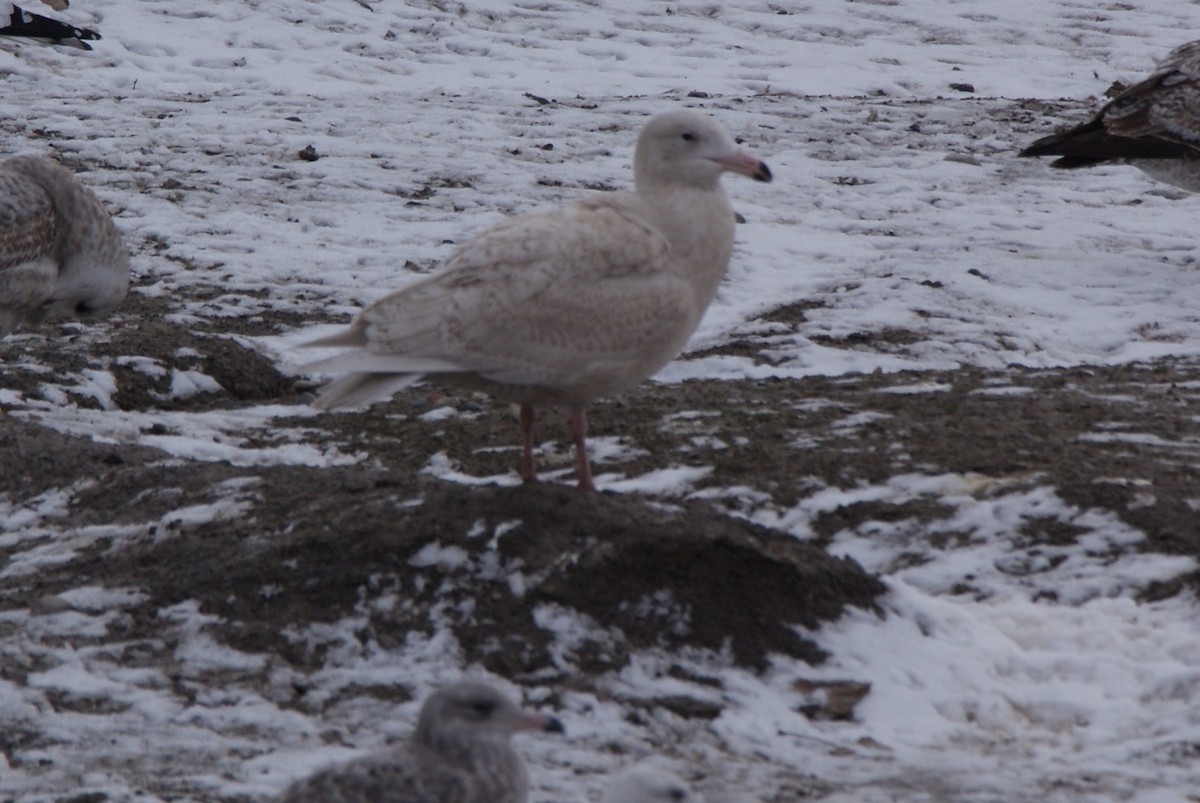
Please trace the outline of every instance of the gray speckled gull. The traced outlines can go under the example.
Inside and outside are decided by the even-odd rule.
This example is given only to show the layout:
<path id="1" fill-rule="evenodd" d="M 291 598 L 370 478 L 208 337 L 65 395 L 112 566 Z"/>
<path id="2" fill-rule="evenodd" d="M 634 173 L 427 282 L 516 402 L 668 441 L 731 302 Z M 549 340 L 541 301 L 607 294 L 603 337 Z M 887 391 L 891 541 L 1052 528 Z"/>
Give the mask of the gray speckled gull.
<path id="1" fill-rule="evenodd" d="M 1155 179 L 1194 192 L 1200 192 L 1200 43 L 1199 39 L 1177 47 L 1157 64 L 1152 76 L 1120 92 L 1086 123 L 1036 141 L 1022 151 L 1021 156 L 1060 156 L 1051 166 L 1070 169 L 1113 162 L 1131 164 Z"/>
<path id="2" fill-rule="evenodd" d="M 431 694 L 423 704 L 412 739 L 393 749 L 324 770 L 287 788 L 278 803 L 525 803 L 528 781 L 524 762 L 509 741 L 514 732 L 529 730 L 563 732 L 562 724 L 554 717 L 522 711 L 504 695 L 484 683 L 466 682 L 445 687 Z"/>
<path id="3" fill-rule="evenodd" d="M 122 238 L 100 200 L 71 173 L 42 156 L 19 156 L 0 163 L 0 336 L 4 336 L 20 325 L 77 314 L 97 314 L 112 308 L 126 296 L 129 284 L 128 253 Z"/>
<path id="4" fill-rule="evenodd" d="M 532 432 L 535 406 L 558 405 L 569 407 L 579 488 L 594 489 L 586 448 L 586 405 L 596 399 L 629 390 L 679 355 L 712 300 L 729 263 L 734 241 L 735 215 L 718 179 L 726 170 L 769 182 L 772 175 L 765 164 L 741 151 L 717 120 L 687 109 L 655 116 L 640 132 L 634 159 L 635 192 L 599 193 L 568 207 L 514 217 L 491 227 L 458 248 L 436 274 L 385 297 L 361 312 L 346 331 L 305 345 L 353 347 L 352 351 L 304 367 L 346 376 L 326 386 L 314 404 L 323 409 L 360 406 L 388 396 L 432 373 L 450 384 L 481 390 L 519 406 L 523 443 L 521 477 L 535 482 Z"/>

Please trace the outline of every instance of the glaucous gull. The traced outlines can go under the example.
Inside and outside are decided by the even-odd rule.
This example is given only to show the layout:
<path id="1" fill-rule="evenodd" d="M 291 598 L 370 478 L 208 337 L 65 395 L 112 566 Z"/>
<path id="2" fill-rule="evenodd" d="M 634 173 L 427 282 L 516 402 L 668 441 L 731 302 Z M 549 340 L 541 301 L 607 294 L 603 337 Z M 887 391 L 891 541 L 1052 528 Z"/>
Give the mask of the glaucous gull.
<path id="1" fill-rule="evenodd" d="M 512 701 L 491 686 L 476 682 L 463 682 L 441 688 L 428 697 L 421 708 L 416 728 L 411 740 L 390 750 L 324 770 L 287 788 L 278 803 L 524 803 L 527 796 L 527 775 L 523 760 L 511 745 L 510 737 L 514 732 L 532 730 L 563 732 L 562 724 L 552 716 L 521 711 Z"/>
<path id="2" fill-rule="evenodd" d="M 1131 164 L 1157 180 L 1194 192 L 1200 192 L 1200 44 L 1200 40 L 1180 45 L 1159 62 L 1150 77 L 1124 90 L 1104 106 L 1090 121 L 1060 133 L 1037 140 L 1019 153 L 1024 157 L 1053 155 L 1061 157 L 1050 164 L 1054 168 L 1078 168 L 1110 162 Z"/>
<path id="3" fill-rule="evenodd" d="M 599 193 L 568 207 L 509 218 L 476 235 L 448 257 L 441 271 L 380 299 L 359 314 L 346 331 L 305 345 L 354 347 L 351 351 L 304 367 L 311 370 L 350 374 L 324 387 L 314 404 L 323 409 L 358 406 L 382 399 L 432 373 L 450 384 L 474 388 L 517 405 L 523 438 L 522 479 L 535 482 L 532 431 L 536 406 L 559 405 L 569 408 L 579 488 L 594 490 L 586 446 L 586 405 L 597 399 L 631 389 L 677 356 L 697 326 L 726 271 L 733 248 L 735 215 L 718 180 L 726 170 L 766 182 L 773 178 L 766 164 L 742 152 L 715 118 L 684 109 L 656 116 L 641 130 L 634 158 L 635 191 Z"/>
<path id="4" fill-rule="evenodd" d="M 0 163 L 0 337 L 8 334 L 19 325 L 76 314 L 102 313 L 119 303 L 126 296 L 129 285 L 128 253 L 119 231 L 97 197 L 79 182 L 76 176 L 48 159 L 36 156 L 19 156 Z"/>
<path id="5" fill-rule="evenodd" d="M 47 17 L 29 12 L 10 2 L 0 2 L 0 36 L 24 37 L 40 39 L 85 50 L 92 50 L 91 46 L 85 40 L 98 40 L 102 37 L 95 31 L 78 27 Z M 48 3 L 57 10 L 65 9 L 67 3 Z"/>

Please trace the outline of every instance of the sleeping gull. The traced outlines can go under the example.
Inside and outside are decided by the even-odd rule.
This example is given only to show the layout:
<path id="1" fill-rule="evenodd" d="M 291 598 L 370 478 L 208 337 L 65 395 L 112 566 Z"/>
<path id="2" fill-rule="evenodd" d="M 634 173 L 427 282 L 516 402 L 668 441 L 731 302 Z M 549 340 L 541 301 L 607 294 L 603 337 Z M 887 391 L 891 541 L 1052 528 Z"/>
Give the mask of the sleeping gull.
<path id="1" fill-rule="evenodd" d="M 683 780 L 673 773 L 645 764 L 638 764 L 620 773 L 613 779 L 605 793 L 602 803 L 762 803 L 757 797 L 742 791 L 720 790 L 703 795 L 693 792 Z"/>
<path id="2" fill-rule="evenodd" d="M 554 717 L 522 711 L 512 701 L 490 686 L 476 682 L 465 682 L 443 687 L 429 696 L 422 706 L 412 739 L 398 747 L 320 772 L 287 788 L 278 803 L 524 803 L 527 796 L 527 775 L 523 761 L 509 741 L 514 732 L 532 730 L 563 732 L 562 724 Z"/>
<path id="3" fill-rule="evenodd" d="M 314 403 L 321 409 L 359 406 L 386 397 L 430 374 L 518 405 L 523 440 L 522 479 L 535 482 L 532 430 L 535 406 L 557 405 L 569 407 L 579 488 L 595 490 L 586 450 L 586 404 L 633 388 L 677 356 L 697 326 L 726 271 L 733 247 L 735 215 L 718 179 L 726 170 L 769 182 L 772 174 L 764 163 L 744 153 L 715 119 L 689 109 L 654 116 L 640 133 L 634 158 L 635 192 L 599 193 L 569 207 L 510 218 L 484 231 L 454 251 L 438 273 L 384 297 L 360 313 L 347 330 L 305 345 L 354 347 L 350 351 L 304 368 L 348 375 L 326 386 Z"/>
<path id="4" fill-rule="evenodd" d="M 20 156 L 0 162 L 0 337 L 24 323 L 36 323 L 44 318 L 102 312 L 118 304 L 126 295 L 129 284 L 128 252 L 117 228 L 97 197 L 71 173 L 44 157 Z"/>
<path id="5" fill-rule="evenodd" d="M 699 803 L 700 798 L 690 790 L 684 781 L 672 773 L 647 765 L 637 765 L 618 774 L 611 782 L 604 795 L 603 803 Z"/>
<path id="6" fill-rule="evenodd" d="M 78 27 L 47 17 L 29 12 L 10 2 L 0 2 L 0 36 L 22 37 L 40 39 L 85 50 L 92 50 L 91 46 L 85 40 L 98 40 L 102 37 L 95 31 Z M 65 8 L 67 4 L 47 3 L 58 10 Z"/>
<path id="7" fill-rule="evenodd" d="M 1050 155 L 1061 156 L 1050 165 L 1059 168 L 1076 168 L 1111 162 L 1131 164 L 1157 180 L 1194 192 L 1200 192 L 1200 44 L 1199 40 L 1176 47 L 1158 64 L 1150 77 L 1124 90 L 1103 107 L 1090 121 L 1061 133 L 1037 140 L 1019 154 L 1024 157 Z"/>

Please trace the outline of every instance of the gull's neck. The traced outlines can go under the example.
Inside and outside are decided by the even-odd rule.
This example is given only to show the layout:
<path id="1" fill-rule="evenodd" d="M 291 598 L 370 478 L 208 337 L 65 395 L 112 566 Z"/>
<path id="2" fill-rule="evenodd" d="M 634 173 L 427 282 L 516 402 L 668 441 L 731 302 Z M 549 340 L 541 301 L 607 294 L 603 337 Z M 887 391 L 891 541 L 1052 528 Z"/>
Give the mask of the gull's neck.
<path id="1" fill-rule="evenodd" d="M 447 761 L 462 768 L 474 776 L 481 792 L 480 799 L 495 803 L 521 803 L 525 799 L 528 782 L 527 773 L 523 761 L 511 743 L 507 733 L 474 733 L 464 738 L 463 734 L 455 733 L 427 739 L 427 744 L 439 753 Z"/>
<path id="2" fill-rule="evenodd" d="M 698 309 L 704 310 L 712 300 L 727 268 L 732 252 L 735 226 L 734 213 L 727 196 L 717 183 L 710 187 L 671 185 L 639 191 L 653 214 L 658 227 L 670 244 L 675 264 L 686 267 L 688 280 L 695 290 Z"/>

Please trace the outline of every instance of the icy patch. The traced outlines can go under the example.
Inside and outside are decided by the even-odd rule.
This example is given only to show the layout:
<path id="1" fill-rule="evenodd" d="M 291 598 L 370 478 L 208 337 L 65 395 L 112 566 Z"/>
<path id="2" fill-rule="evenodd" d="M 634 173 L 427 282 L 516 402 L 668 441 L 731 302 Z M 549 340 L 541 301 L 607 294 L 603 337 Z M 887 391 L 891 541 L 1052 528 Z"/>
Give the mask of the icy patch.
<path id="1" fill-rule="evenodd" d="M 116 589 L 97 586 L 85 586 L 59 593 L 57 597 L 74 609 L 91 612 L 99 612 L 114 608 L 122 609 L 135 606 L 146 600 L 147 596 L 144 592 L 134 589 Z"/>
<path id="2" fill-rule="evenodd" d="M 1154 580 L 1188 572 L 1197 565 L 1194 558 L 1138 552 L 1130 548 L 1146 537 L 1109 511 L 1083 509 L 1064 503 L 1050 487 L 1010 488 L 1017 478 L 995 480 L 979 477 L 905 475 L 892 478 L 886 484 L 847 491 L 821 491 L 781 518 L 793 532 L 805 531 L 813 513 L 866 502 L 900 506 L 923 499 L 937 507 L 923 515 L 912 517 L 889 516 L 867 521 L 834 536 L 829 552 L 854 559 L 869 571 L 885 574 L 934 594 L 963 593 L 987 597 L 1019 593 L 1033 600 L 1047 594 L 1063 603 L 1077 605 L 1094 598 L 1130 595 Z"/>
<path id="3" fill-rule="evenodd" d="M 444 452 L 438 452 L 431 456 L 420 470 L 421 473 L 446 481 L 469 485 L 517 486 L 522 482 L 515 472 L 487 477 L 478 477 L 462 472 L 454 461 Z"/>
<path id="4" fill-rule="evenodd" d="M 210 376 L 199 371 L 191 370 L 180 370 L 172 369 L 170 386 L 165 398 L 172 400 L 184 400 L 205 393 L 214 393 L 223 391 L 222 386 Z"/>
<path id="5" fill-rule="evenodd" d="M 428 422 L 446 420 L 462 416 L 460 411 L 452 406 L 442 406 L 431 410 L 419 416 L 420 420 Z"/>
<path id="6" fill-rule="evenodd" d="M 944 383 L 934 382 L 924 382 L 915 384 L 897 385 L 875 389 L 877 393 L 905 395 L 910 395 L 923 393 L 944 392 L 952 390 L 952 385 Z"/>
<path id="7" fill-rule="evenodd" d="M 168 369 L 162 365 L 160 361 L 149 357 L 128 355 L 117 356 L 113 363 L 118 366 L 131 368 L 146 375 L 157 378 L 168 376 Z"/>
<path id="8" fill-rule="evenodd" d="M 9 546 L 23 539 L 22 531 L 28 531 L 49 519 L 59 518 L 68 514 L 71 500 L 77 492 L 93 485 L 94 481 L 88 480 L 67 488 L 51 489 L 16 505 L 6 498 L 0 498 L 0 548 Z"/>
<path id="9" fill-rule="evenodd" d="M 303 442 L 308 430 L 278 426 L 274 419 L 289 417 L 310 417 L 317 412 L 306 406 L 265 405 L 257 407 L 206 412 L 160 412 L 99 411 L 70 407 L 12 411 L 11 414 L 68 435 L 90 438 L 96 442 L 134 444 L 156 448 L 170 455 L 205 462 L 225 461 L 238 466 L 265 465 L 348 465 L 361 461 L 362 455 L 346 455 L 330 444 L 319 447 Z M 251 446 L 251 439 L 262 441 L 266 432 L 277 445 Z"/>
<path id="10" fill-rule="evenodd" d="M 639 476 L 622 479 L 614 479 L 617 475 L 603 474 L 595 477 L 595 484 L 599 490 L 620 493 L 639 493 L 654 496 L 677 496 L 686 494 L 693 489 L 694 485 L 708 476 L 714 471 L 712 466 L 674 466 L 649 471 Z"/>
<path id="11" fill-rule="evenodd" d="M 565 671 L 577 671 L 574 665 L 574 652 L 585 644 L 618 645 L 622 640 L 620 634 L 603 627 L 589 616 L 573 609 L 552 603 L 545 603 L 535 607 L 532 613 L 534 624 L 553 635 L 553 640 L 548 649 L 551 660 L 558 669 Z"/>
<path id="12" fill-rule="evenodd" d="M 437 540 L 424 546 L 408 560 L 408 565 L 418 568 L 437 566 L 443 570 L 460 569 L 470 565 L 469 553 L 461 547 L 453 546 L 444 546 Z"/>
<path id="13" fill-rule="evenodd" d="M 1179 762 L 1180 749 L 1200 738 L 1200 723 L 1190 713 L 1200 688 L 1200 650 L 1184 614 L 1196 603 L 1191 598 L 1144 606 L 1126 598 L 1097 597 L 1078 606 L 1050 606 L 1014 596 L 971 605 L 930 595 L 900 580 L 893 580 L 886 621 L 856 610 L 815 637 L 838 658 L 820 671 L 828 677 L 846 673 L 873 686 L 857 710 L 861 721 L 838 729 L 845 744 L 867 736 L 887 750 L 888 764 L 873 772 L 865 762 L 848 769 L 866 787 L 886 788 L 898 778 L 937 774 L 943 794 L 955 799 L 1060 800 L 1127 797 L 1137 790 L 1189 788 L 1197 776 L 1187 762 Z M 1006 789 L 1004 778 L 1022 777 L 1022 791 Z M 1141 766 L 1145 772 L 1128 774 L 1117 767 Z"/>
<path id="14" fill-rule="evenodd" d="M 238 520 L 249 513 L 258 499 L 257 495 L 249 495 L 225 497 L 215 502 L 193 505 L 173 510 L 163 515 L 155 528 L 155 541 L 162 541 L 168 538 L 181 535 L 200 526 L 217 522 Z"/>

